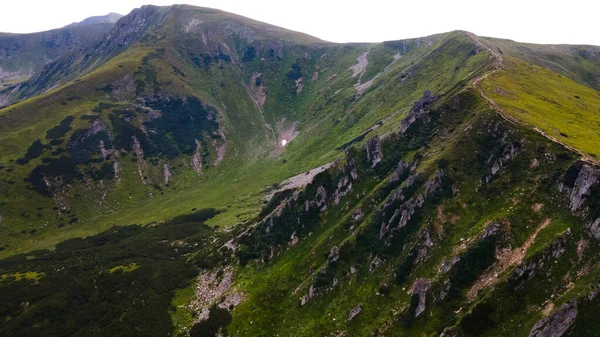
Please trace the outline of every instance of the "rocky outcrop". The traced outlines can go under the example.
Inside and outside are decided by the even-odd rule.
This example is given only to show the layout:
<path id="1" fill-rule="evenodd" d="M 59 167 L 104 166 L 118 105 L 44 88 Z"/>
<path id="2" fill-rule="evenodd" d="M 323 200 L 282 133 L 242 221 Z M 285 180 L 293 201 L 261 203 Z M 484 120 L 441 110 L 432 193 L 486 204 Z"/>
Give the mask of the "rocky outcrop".
<path id="1" fill-rule="evenodd" d="M 327 209 L 326 195 L 326 191 L 324 187 L 320 186 L 317 190 L 317 192 L 315 198 L 315 205 L 319 208 L 321 212 Z"/>
<path id="2" fill-rule="evenodd" d="M 592 223 L 587 226 L 587 230 L 589 234 L 598 240 L 600 240 L 600 218 L 598 218 Z"/>
<path id="3" fill-rule="evenodd" d="M 425 311 L 426 307 L 426 299 L 427 293 L 431 287 L 431 283 L 426 279 L 422 278 L 419 278 L 414 281 L 410 291 L 410 294 L 418 297 L 418 303 L 415 309 L 415 317 L 417 317 Z"/>
<path id="4" fill-rule="evenodd" d="M 192 168 L 197 174 L 201 174 L 202 172 L 202 167 L 201 148 L 201 144 L 197 139 L 196 142 L 196 148 L 192 156 L 191 160 L 191 164 Z"/>
<path id="5" fill-rule="evenodd" d="M 530 332 L 529 337 L 561 337 L 575 321 L 578 313 L 577 304 L 576 299 L 572 299 L 565 303 L 558 309 L 549 316 L 538 321 L 533 327 Z"/>
<path id="6" fill-rule="evenodd" d="M 339 247 L 337 246 L 333 246 L 330 250 L 330 252 L 328 256 L 328 264 L 332 264 L 338 261 L 339 259 Z"/>
<path id="7" fill-rule="evenodd" d="M 333 203 L 334 205 L 338 205 L 341 199 L 342 198 L 349 194 L 352 190 L 352 182 L 350 181 L 348 176 L 346 175 L 341 178 L 338 182 L 336 189 L 334 192 L 333 197 Z"/>
<path id="8" fill-rule="evenodd" d="M 567 240 L 570 236 L 570 231 L 566 231 L 562 236 L 553 240 L 546 249 L 542 252 L 540 256 L 531 260 L 525 262 L 517 267 L 509 279 L 509 283 L 511 283 L 515 289 L 521 288 L 524 284 L 536 275 L 545 265 L 549 265 L 553 260 L 558 258 L 566 252 Z"/>
<path id="9" fill-rule="evenodd" d="M 412 109 L 402 121 L 401 124 L 401 134 L 404 134 L 411 125 L 415 122 L 420 119 L 426 118 L 428 115 L 428 110 L 431 106 L 439 97 L 439 95 L 432 95 L 430 91 L 426 90 L 423 95 L 423 97 L 414 104 Z"/>
<path id="10" fill-rule="evenodd" d="M 397 167 L 392 174 L 390 178 L 389 182 L 394 182 L 399 181 L 401 177 L 406 171 L 410 169 L 410 167 L 401 160 L 398 163 Z"/>
<path id="11" fill-rule="evenodd" d="M 370 138 L 366 143 L 366 147 L 367 161 L 370 165 L 372 169 L 381 161 L 383 157 L 381 141 L 379 137 L 375 136 L 376 137 Z"/>
<path id="12" fill-rule="evenodd" d="M 498 173 L 506 164 L 510 159 L 515 158 L 519 154 L 524 143 L 523 139 L 518 142 L 514 143 L 510 142 L 504 146 L 502 153 L 494 162 L 491 168 L 491 174 L 494 175 Z M 487 177 L 486 180 L 489 181 L 491 177 Z M 503 142 L 505 142 L 506 134 L 503 139 Z"/>
<path id="13" fill-rule="evenodd" d="M 569 192 L 570 208 L 573 213 L 574 212 L 580 209 L 584 203 L 592 187 L 597 184 L 600 176 L 600 169 L 586 163 L 583 163 L 575 180 L 572 187 L 566 186 L 566 184 L 561 184 L 560 187 L 561 192 Z"/>
<path id="14" fill-rule="evenodd" d="M 163 166 L 163 171 L 164 183 L 165 185 L 169 184 L 170 179 L 172 175 L 172 174 L 168 165 L 168 164 L 165 163 Z"/>
<path id="15" fill-rule="evenodd" d="M 355 307 L 349 312 L 347 322 L 349 322 L 353 319 L 362 311 L 362 307 L 361 304 L 359 304 Z"/>

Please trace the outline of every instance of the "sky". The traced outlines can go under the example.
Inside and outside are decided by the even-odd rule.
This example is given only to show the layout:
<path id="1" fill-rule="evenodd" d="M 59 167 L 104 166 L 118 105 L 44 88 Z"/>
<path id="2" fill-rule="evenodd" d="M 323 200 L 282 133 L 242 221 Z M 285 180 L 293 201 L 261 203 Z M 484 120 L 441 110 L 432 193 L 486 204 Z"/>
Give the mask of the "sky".
<path id="1" fill-rule="evenodd" d="M 587 44 L 600 45 L 600 28 L 598 24 L 600 9 L 600 0 L 571 0 L 567 1 L 545 0 L 478 0 L 409 0 L 294 0 L 181 0 L 187 4 L 221 9 L 282 27 L 306 33 L 331 42 L 376 42 L 425 36 L 455 30 L 466 30 L 482 36 L 506 38 L 523 42 L 551 44 Z M 53 29 L 96 15 L 103 15 L 113 12 L 127 15 L 132 9 L 145 4 L 166 5 L 174 4 L 174 0 L 0 0 L 0 32 L 25 33 Z"/>

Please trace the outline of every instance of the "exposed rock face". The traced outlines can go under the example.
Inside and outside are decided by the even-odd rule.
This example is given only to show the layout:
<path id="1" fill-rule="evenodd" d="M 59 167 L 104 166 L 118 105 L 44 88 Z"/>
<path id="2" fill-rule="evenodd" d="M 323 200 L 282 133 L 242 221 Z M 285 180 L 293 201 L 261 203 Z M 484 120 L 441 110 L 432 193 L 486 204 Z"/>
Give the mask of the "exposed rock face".
<path id="1" fill-rule="evenodd" d="M 439 95 L 432 95 L 430 91 L 426 90 L 424 93 L 422 98 L 413 105 L 413 107 L 406 117 L 401 123 L 401 133 L 404 134 L 409 127 L 416 121 L 423 118 L 427 117 L 428 113 L 428 110 L 431 106 L 439 97 Z"/>
<path id="2" fill-rule="evenodd" d="M 193 169 L 197 174 L 201 174 L 202 172 L 202 160 L 200 152 L 201 150 L 201 144 L 197 139 L 196 141 L 196 149 L 193 154 L 191 160 L 191 165 Z"/>
<path id="3" fill-rule="evenodd" d="M 449 279 L 446 279 L 442 284 L 438 298 L 439 301 L 443 301 L 449 292 L 451 288 L 451 283 Z"/>
<path id="4" fill-rule="evenodd" d="M 333 203 L 334 205 L 338 205 L 341 199 L 342 198 L 349 194 L 352 190 L 352 182 L 350 181 L 348 176 L 346 175 L 339 180 L 338 183 L 336 190 L 334 191 L 333 200 L 334 198 Z"/>
<path id="5" fill-rule="evenodd" d="M 460 261 L 460 255 L 456 255 L 452 260 L 445 260 L 443 264 L 441 269 L 442 273 L 446 273 L 451 270 L 451 269 L 454 265 Z"/>
<path id="6" fill-rule="evenodd" d="M 500 228 L 500 224 L 496 223 L 492 223 L 494 224 L 489 225 L 485 228 L 480 236 L 480 240 L 483 240 L 489 237 L 493 236 L 498 232 Z"/>
<path id="7" fill-rule="evenodd" d="M 538 271 L 545 265 L 551 263 L 553 259 L 555 259 L 563 255 L 566 251 L 567 243 L 567 239 L 570 235 L 570 231 L 566 231 L 561 237 L 554 239 L 542 253 L 540 257 L 534 260 L 525 262 L 517 267 L 509 279 L 509 282 L 513 284 L 515 289 L 522 287 L 525 283 L 535 276 Z"/>
<path id="8" fill-rule="evenodd" d="M 126 46 L 136 41 L 147 26 L 153 22 L 152 18 L 159 13 L 161 7 L 151 6 L 143 6 L 140 8 L 136 8 L 128 15 L 120 19 L 109 33 L 106 39 L 106 44 L 111 45 Z"/>
<path id="9" fill-rule="evenodd" d="M 361 304 L 359 304 L 349 312 L 347 321 L 349 322 L 354 318 L 362 311 L 362 307 Z"/>
<path id="10" fill-rule="evenodd" d="M 361 208 L 357 208 L 356 211 L 355 209 L 351 215 L 351 218 L 353 222 L 357 222 L 363 219 L 364 217 L 364 213 L 362 209 Z"/>
<path id="11" fill-rule="evenodd" d="M 330 250 L 330 252 L 328 256 L 328 263 L 331 264 L 335 262 L 339 259 L 339 247 L 337 246 L 333 246 Z"/>
<path id="12" fill-rule="evenodd" d="M 585 197 L 589 194 L 590 188 L 594 186 L 598 181 L 600 174 L 600 170 L 588 164 L 583 164 L 580 170 L 573 186 L 570 191 L 570 207 L 572 212 L 578 211 L 585 201 Z M 564 185 L 563 187 L 560 189 L 564 189 Z"/>
<path id="13" fill-rule="evenodd" d="M 578 312 L 576 299 L 572 299 L 565 303 L 548 317 L 542 319 L 536 323 L 530 332 L 529 337 L 559 337 L 563 335 L 570 326 L 574 323 Z"/>
<path id="14" fill-rule="evenodd" d="M 169 182 L 172 175 L 172 174 L 168 165 L 168 164 L 165 163 L 163 166 L 164 183 L 166 186 Z"/>
<path id="15" fill-rule="evenodd" d="M 503 149 L 503 151 L 499 158 L 497 158 L 491 168 L 491 174 L 494 175 L 500 171 L 510 159 L 515 158 L 519 154 L 522 147 L 524 143 L 524 140 L 520 140 L 522 141 L 516 143 L 508 142 Z M 504 135 L 503 141 L 504 143 L 507 136 L 508 135 Z"/>
<path id="16" fill-rule="evenodd" d="M 397 167 L 390 178 L 389 182 L 394 182 L 400 180 L 400 178 L 404 172 L 408 169 L 409 169 L 408 165 L 407 165 L 401 160 L 400 160 L 397 166 Z"/>
<path id="17" fill-rule="evenodd" d="M 423 278 L 417 278 L 412 286 L 410 293 L 414 296 L 418 296 L 418 304 L 415 310 L 415 317 L 418 317 L 422 313 L 423 313 L 426 308 L 426 297 L 427 293 L 431 286 L 431 283 L 427 280 Z"/>
<path id="18" fill-rule="evenodd" d="M 383 156 L 381 142 L 380 138 L 377 136 L 369 139 L 366 143 L 367 161 L 371 164 L 371 168 L 373 168 L 382 160 Z"/>
<path id="19" fill-rule="evenodd" d="M 600 240 L 600 218 L 597 219 L 587 227 L 587 229 L 590 234 L 591 235 L 598 240 Z"/>
<path id="20" fill-rule="evenodd" d="M 134 149 L 136 154 L 138 166 L 138 174 L 142 183 L 146 184 L 144 177 L 145 172 L 147 168 L 147 165 L 144 159 L 144 155 L 142 147 L 137 137 L 133 136 L 132 136 L 134 144 Z"/>
<path id="21" fill-rule="evenodd" d="M 325 187 L 321 186 L 317 189 L 317 193 L 315 197 L 315 202 L 316 206 L 321 210 L 319 211 L 323 211 L 328 208 L 327 207 L 326 198 L 326 192 Z"/>

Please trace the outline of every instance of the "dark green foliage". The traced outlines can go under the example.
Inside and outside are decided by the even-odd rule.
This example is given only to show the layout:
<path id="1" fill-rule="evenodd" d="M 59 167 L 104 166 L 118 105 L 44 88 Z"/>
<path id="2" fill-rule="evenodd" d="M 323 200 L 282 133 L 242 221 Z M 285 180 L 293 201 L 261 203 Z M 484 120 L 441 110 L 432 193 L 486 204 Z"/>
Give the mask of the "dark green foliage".
<path id="1" fill-rule="evenodd" d="M 69 158 L 64 156 L 56 159 L 52 158 L 49 162 L 35 167 L 29 174 L 25 181 L 31 183 L 34 189 L 44 196 L 52 197 L 52 191 L 47 185 L 45 181 L 46 178 L 51 178 L 57 176 L 63 176 L 66 184 L 81 177 L 81 174 L 76 169 L 76 164 Z"/>
<path id="2" fill-rule="evenodd" d="M 242 62 L 252 62 L 254 59 L 256 55 L 256 51 L 254 47 L 250 46 L 248 46 L 242 57 Z"/>
<path id="3" fill-rule="evenodd" d="M 116 107 L 117 105 L 109 103 L 101 102 L 91 111 L 98 113 L 102 113 L 102 111 Z M 90 119 L 93 117 L 88 117 L 84 118 L 84 116 L 80 117 L 83 119 Z"/>
<path id="4" fill-rule="evenodd" d="M 69 126 L 75 118 L 72 116 L 68 116 L 62 120 L 59 125 L 56 126 L 46 132 L 46 138 L 49 139 L 55 140 L 64 137 L 68 131 L 72 130 L 73 129 Z"/>
<path id="5" fill-rule="evenodd" d="M 226 62 L 227 63 L 231 62 L 231 56 L 227 54 L 223 53 L 223 51 L 219 48 L 217 56 L 217 60 L 220 59 Z"/>
<path id="6" fill-rule="evenodd" d="M 473 308 L 472 311 L 463 318 L 460 323 L 460 326 L 467 335 L 477 336 L 481 335 L 484 331 L 489 329 L 495 326 L 494 322 L 490 316 L 494 313 L 495 309 L 490 305 L 486 303 L 480 303 Z"/>
<path id="7" fill-rule="evenodd" d="M 54 139 L 50 141 L 49 145 L 54 146 L 60 145 L 60 144 L 64 143 L 64 140 L 62 139 Z"/>
<path id="8" fill-rule="evenodd" d="M 190 337 L 212 337 L 216 336 L 221 329 L 224 335 L 227 335 L 225 328 L 230 324 L 232 320 L 232 316 L 228 310 L 219 308 L 215 303 L 210 309 L 209 318 L 194 325 L 190 331 Z"/>
<path id="9" fill-rule="evenodd" d="M 37 139 L 28 149 L 25 155 L 21 158 L 17 159 L 17 163 L 21 165 L 24 165 L 28 163 L 33 159 L 37 158 L 42 155 L 45 150 L 47 149 L 51 149 L 51 146 L 42 144 L 41 140 Z"/>
<path id="10" fill-rule="evenodd" d="M 565 174 L 563 181 L 564 185 L 570 188 L 572 188 L 575 184 L 575 182 L 583 165 L 583 163 L 579 161 L 578 161 L 573 164 L 573 165 L 569 167 Z"/>
<path id="11" fill-rule="evenodd" d="M 113 89 L 112 85 L 108 84 L 106 84 L 102 87 L 95 90 L 101 91 L 105 93 L 111 93 Z"/>
<path id="12" fill-rule="evenodd" d="M 88 130 L 80 129 L 75 131 L 71 137 L 67 151 L 75 164 L 83 164 L 95 161 L 94 156 L 101 154 L 99 142 L 103 141 L 106 149 L 112 148 L 112 141 L 107 131 L 100 131 L 95 133 L 90 129 Z"/>
<path id="13" fill-rule="evenodd" d="M 294 81 L 302 77 L 301 67 L 298 59 L 296 62 L 292 64 L 291 68 L 286 75 L 287 79 L 293 81 Z"/>
<path id="14" fill-rule="evenodd" d="M 173 326 L 168 312 L 176 289 L 186 287 L 197 274 L 197 269 L 172 247 L 170 242 L 184 240 L 191 245 L 207 246 L 212 242 L 208 239 L 213 230 L 201 222 L 189 222 L 181 223 L 170 221 L 159 226 L 151 227 L 130 226 L 116 227 L 98 235 L 82 239 L 73 239 L 59 244 L 55 251 L 39 251 L 0 260 L 0 274 L 13 274 L 17 272 L 32 271 L 45 274 L 37 281 L 27 279 L 19 281 L 9 278 L 0 282 L 0 336 L 164 336 L 172 334 Z M 231 320 L 231 315 L 224 309 L 211 309 L 210 322 L 219 328 L 226 326 Z M 138 268 L 127 272 L 117 268 L 111 273 L 111 267 L 127 266 L 136 264 Z M 215 212 L 207 210 L 201 211 L 203 220 Z"/>
<path id="15" fill-rule="evenodd" d="M 206 71 L 208 71 L 212 62 L 212 58 L 209 54 L 205 53 L 199 57 L 198 56 L 194 56 L 193 55 L 192 60 L 196 66 L 201 67 Z"/>
<path id="16" fill-rule="evenodd" d="M 184 73 L 178 68 L 174 66 L 172 66 L 173 71 L 177 74 L 183 77 L 186 77 L 185 73 Z"/>
<path id="17" fill-rule="evenodd" d="M 467 250 L 461 257 L 460 261 L 455 264 L 449 273 L 449 277 L 452 285 L 449 295 L 451 297 L 457 297 L 461 295 L 461 290 L 472 285 L 479 275 L 495 262 L 495 249 L 497 240 L 497 236 L 492 236 L 478 242 Z"/>
<path id="18" fill-rule="evenodd" d="M 88 171 L 89 176 L 93 179 L 98 180 L 108 179 L 112 179 L 116 176 L 114 174 L 113 163 L 111 162 L 105 162 L 99 167 L 92 166 Z"/>
<path id="19" fill-rule="evenodd" d="M 159 100 L 147 103 L 149 106 L 162 112 L 160 118 L 151 120 L 145 123 L 146 127 L 155 131 L 149 135 L 147 144 L 140 139 L 146 155 L 151 156 L 165 156 L 168 158 L 175 158 L 183 153 L 192 154 L 196 147 L 196 140 L 204 141 L 204 133 L 215 139 L 221 138 L 216 133 L 219 127 L 216 116 L 217 112 L 215 108 L 210 106 L 205 105 L 202 101 L 194 97 L 189 97 L 185 98 L 177 98 L 166 101 Z"/>

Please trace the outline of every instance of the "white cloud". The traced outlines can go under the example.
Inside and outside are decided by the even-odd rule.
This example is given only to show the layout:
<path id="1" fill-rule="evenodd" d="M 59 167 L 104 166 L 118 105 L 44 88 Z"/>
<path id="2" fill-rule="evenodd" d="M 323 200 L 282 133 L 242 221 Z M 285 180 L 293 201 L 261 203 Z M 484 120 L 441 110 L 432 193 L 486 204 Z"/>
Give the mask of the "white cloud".
<path id="1" fill-rule="evenodd" d="M 597 15 L 600 11 L 600 3 L 590 0 L 557 1 L 553 0 L 506 0 L 502 1 L 446 0 L 419 1 L 415 0 L 350 0 L 346 1 L 330 0 L 298 0 L 294 1 L 272 0 L 186 0 L 189 4 L 222 9 L 276 25 L 310 34 L 334 42 L 373 42 L 422 36 L 459 29 L 470 31 L 478 35 L 508 38 L 520 41 L 538 43 L 600 44 L 600 35 L 596 26 Z M 126 14 L 134 8 L 145 4 L 170 5 L 174 0 L 111 0 L 89 1 L 61 0 L 2 0 L 1 8 L 0 31 L 21 33 L 46 30 L 60 27 L 87 17 L 115 12 Z"/>

